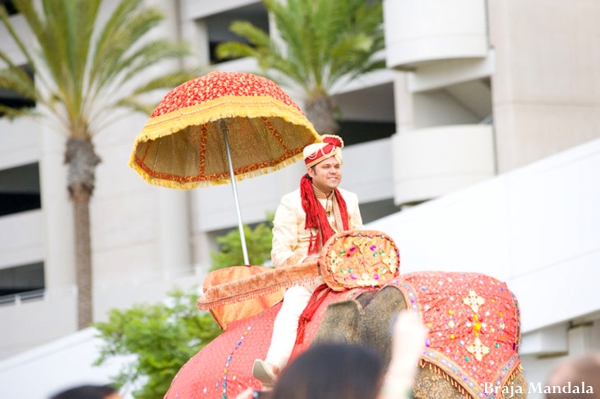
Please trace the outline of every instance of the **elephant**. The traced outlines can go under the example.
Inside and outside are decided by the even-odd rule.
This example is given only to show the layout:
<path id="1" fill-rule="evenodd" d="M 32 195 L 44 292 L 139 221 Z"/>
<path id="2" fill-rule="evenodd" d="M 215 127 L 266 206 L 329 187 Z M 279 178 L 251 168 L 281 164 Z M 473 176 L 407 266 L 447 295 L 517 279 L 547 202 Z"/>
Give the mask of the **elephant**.
<path id="1" fill-rule="evenodd" d="M 407 309 L 407 301 L 403 294 L 394 287 L 385 287 L 379 291 L 366 292 L 355 299 L 351 299 L 330 304 L 315 336 L 312 341 L 312 345 L 330 342 L 337 342 L 351 344 L 361 344 L 370 346 L 384 358 L 387 364 L 390 359 L 391 348 L 390 327 L 390 321 L 394 313 Z M 420 399 L 434 399 L 438 398 L 451 399 L 458 399 L 466 397 L 457 387 L 442 374 L 427 367 L 421 367 L 415 381 L 413 389 L 413 397 Z M 505 391 L 517 393 L 513 396 L 508 395 L 504 398 L 527 398 L 527 382 L 522 372 L 518 371 L 507 385 Z"/>
<path id="2" fill-rule="evenodd" d="M 299 322 L 298 334 L 291 360 L 312 345 L 329 342 L 368 345 L 389 363 L 391 347 L 390 323 L 396 312 L 406 310 L 419 314 L 430 329 L 413 389 L 413 398 L 433 398 L 456 399 L 467 397 L 484 399 L 513 398 L 527 398 L 527 382 L 521 370 L 518 349 L 520 338 L 520 311 L 516 299 L 505 284 L 489 276 L 476 273 L 438 272 L 419 272 L 401 275 L 387 273 L 387 278 L 372 286 L 342 288 L 331 282 L 331 278 L 324 278 L 327 283 L 316 290 Z M 228 309 L 226 313 L 233 316 L 230 322 L 223 324 L 225 331 L 185 364 L 175 377 L 164 399 L 232 398 L 247 388 L 262 389 L 261 383 L 252 377 L 252 364 L 256 358 L 264 358 L 269 347 L 274 320 L 281 306 L 281 302 L 276 303 L 253 315 L 236 317 L 236 310 Z M 352 269 L 342 269 L 344 263 L 338 262 L 334 272 L 346 279 Z M 319 259 L 322 275 L 331 271 L 325 259 Z M 218 303 L 221 308 L 227 308 L 231 302 Z M 257 295 L 245 295 L 243 299 L 253 298 Z M 364 248 L 376 248 L 368 243 Z M 250 276 L 249 281 L 258 277 Z"/>

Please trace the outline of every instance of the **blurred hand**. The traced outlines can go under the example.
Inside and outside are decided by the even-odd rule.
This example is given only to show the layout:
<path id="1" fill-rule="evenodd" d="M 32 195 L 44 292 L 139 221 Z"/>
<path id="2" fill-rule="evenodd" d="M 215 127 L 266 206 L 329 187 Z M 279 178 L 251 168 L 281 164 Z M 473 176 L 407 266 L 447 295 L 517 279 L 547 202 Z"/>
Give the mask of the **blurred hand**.
<path id="1" fill-rule="evenodd" d="M 412 396 L 411 391 L 418 369 L 418 363 L 422 354 L 425 343 L 428 333 L 428 329 L 423 323 L 420 316 L 414 314 L 410 311 L 405 310 L 400 312 L 392 327 L 392 350 L 390 363 L 381 392 L 378 399 L 407 399 Z"/>
<path id="2" fill-rule="evenodd" d="M 247 389 L 238 394 L 235 398 L 236 399 L 253 399 L 254 388 L 248 388 Z"/>
<path id="3" fill-rule="evenodd" d="M 306 258 L 304 260 L 302 263 L 316 263 L 318 260 L 318 255 L 316 254 L 312 254 L 314 255 L 310 255 Z"/>
<path id="4" fill-rule="evenodd" d="M 264 389 L 260 391 L 257 391 L 252 388 L 248 388 L 240 393 L 234 398 L 237 399 L 246 399 L 263 398 L 267 397 L 268 398 L 272 390 L 268 389 Z"/>
<path id="5" fill-rule="evenodd" d="M 415 369 L 421 356 L 428 333 L 428 329 L 422 321 L 421 317 L 407 310 L 400 312 L 393 326 L 392 339 L 392 352 L 391 357 L 390 370 L 395 370 L 401 372 L 407 372 Z"/>

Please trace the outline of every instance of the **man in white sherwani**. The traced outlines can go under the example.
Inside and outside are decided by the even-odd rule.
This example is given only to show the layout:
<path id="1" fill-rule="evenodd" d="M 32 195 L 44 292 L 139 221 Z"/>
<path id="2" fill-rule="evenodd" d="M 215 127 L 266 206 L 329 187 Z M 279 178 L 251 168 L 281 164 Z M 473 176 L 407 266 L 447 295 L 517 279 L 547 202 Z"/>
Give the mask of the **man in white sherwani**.
<path id="1" fill-rule="evenodd" d="M 337 232 L 363 228 L 358 202 L 356 194 L 338 188 L 342 175 L 341 167 L 343 162 L 341 152 L 344 143 L 340 137 L 331 135 L 323 135 L 322 142 L 309 145 L 303 151 L 307 172 L 301 179 L 300 188 L 284 196 L 275 214 L 273 233 L 272 260 L 275 267 L 282 267 L 306 263 L 316 263 L 321 248 L 328 238 Z M 254 364 L 253 375 L 266 386 L 273 385 L 280 371 L 287 363 L 292 352 L 296 338 L 299 318 L 316 288 L 324 282 L 320 276 L 312 286 L 294 286 L 285 291 L 282 307 L 275 320 L 271 344 L 265 360 L 257 359 Z"/>

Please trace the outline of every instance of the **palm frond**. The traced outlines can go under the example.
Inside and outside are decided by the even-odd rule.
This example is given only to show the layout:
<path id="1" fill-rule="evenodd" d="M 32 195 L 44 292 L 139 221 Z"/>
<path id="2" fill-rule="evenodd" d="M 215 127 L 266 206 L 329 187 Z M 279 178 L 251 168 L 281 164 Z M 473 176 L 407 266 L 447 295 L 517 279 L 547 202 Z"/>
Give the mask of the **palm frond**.
<path id="1" fill-rule="evenodd" d="M 106 25 L 97 44 L 97 48 L 103 46 L 104 50 L 95 54 L 92 61 L 90 76 L 90 81 L 96 89 L 104 86 L 123 72 L 123 68 L 127 68 L 127 64 L 123 62 L 127 55 L 140 39 L 163 20 L 163 15 L 158 9 L 143 9 L 134 14 L 128 12 L 128 19 L 118 26 Z M 112 39 L 112 44 L 108 46 L 100 42 L 105 35 Z M 105 32 L 109 26 L 114 29 L 109 32 Z M 135 0 L 126 0 L 127 3 Z"/>
<path id="2" fill-rule="evenodd" d="M 281 38 L 286 44 L 285 54 L 290 64 L 296 65 L 294 78 L 303 80 L 305 85 L 311 87 L 318 86 L 318 78 L 315 77 L 316 63 L 318 58 L 318 49 L 321 45 L 315 40 L 316 34 L 311 13 L 311 2 L 306 2 L 295 0 L 291 0 L 287 2 L 287 7 L 280 3 L 271 2 L 270 7 L 277 28 Z"/>
<path id="3" fill-rule="evenodd" d="M 17 67 L 18 68 L 0 69 L 0 88 L 14 92 L 26 98 L 26 99 L 36 101 L 39 97 L 34 85 L 32 81 L 27 74 Z"/>
<path id="4" fill-rule="evenodd" d="M 199 70 L 181 71 L 176 71 L 172 73 L 160 76 L 147 82 L 131 91 L 135 96 L 148 93 L 160 89 L 172 88 L 197 77 L 203 73 Z"/>
<path id="5" fill-rule="evenodd" d="M 248 56 L 256 58 L 261 68 L 265 70 L 276 70 L 298 85 L 304 88 L 309 97 L 327 95 L 336 82 L 342 79 L 351 79 L 363 73 L 386 66 L 373 57 L 384 48 L 383 31 L 383 12 L 381 3 L 367 5 L 364 0 L 263 0 L 264 5 L 272 16 L 280 38 L 285 44 L 285 48 L 281 48 L 269 38 L 267 33 L 247 23 L 235 22 L 230 28 L 234 33 L 245 38 L 250 42 L 250 46 L 238 43 L 224 43 L 217 48 L 218 58 Z"/>
<path id="6" fill-rule="evenodd" d="M 27 115 L 31 115 L 33 111 L 31 109 L 27 108 L 16 108 L 8 107 L 2 104 L 0 104 L 0 115 L 2 115 L 10 120 L 12 120 L 18 117 L 24 116 Z"/>
<path id="7" fill-rule="evenodd" d="M 11 37 L 15 42 L 19 48 L 19 49 L 28 61 L 30 65 L 34 66 L 35 63 L 33 61 L 31 55 L 29 51 L 19 36 L 16 32 L 11 22 L 8 14 L 4 5 L 0 5 L 0 19 L 4 25 L 7 29 Z M 5 61 L 9 66 L 13 65 L 11 61 L 5 56 Z"/>
<path id="8" fill-rule="evenodd" d="M 141 102 L 135 97 L 128 97 L 122 99 L 115 104 L 116 106 L 128 108 L 138 112 L 141 112 L 150 115 L 153 111 L 155 107 L 154 105 Z"/>
<path id="9" fill-rule="evenodd" d="M 114 47 L 123 47 L 115 36 L 115 32 L 131 18 L 131 14 L 137 9 L 141 0 L 130 0 L 128 1 L 122 1 L 111 15 L 101 31 L 96 41 L 94 50 L 92 53 L 91 68 L 89 74 L 90 81 L 95 82 L 99 79 L 97 77 L 114 56 L 115 53 L 127 50 Z"/>
<path id="10" fill-rule="evenodd" d="M 266 47 L 271 47 L 271 41 L 270 37 L 266 32 L 261 29 L 256 27 L 249 22 L 241 21 L 234 21 L 230 26 L 230 31 L 234 33 L 247 39 L 253 45 L 259 47 L 263 46 Z"/>
<path id="11" fill-rule="evenodd" d="M 221 59 L 228 58 L 254 57 L 260 62 L 259 58 L 258 60 L 259 55 L 258 51 L 253 47 L 243 43 L 237 42 L 228 42 L 220 44 L 216 47 L 216 56 Z"/>
<path id="12" fill-rule="evenodd" d="M 85 89 L 87 64 L 95 22 L 97 17 L 101 0 L 74 0 L 70 1 L 58 0 L 42 0 L 45 22 L 42 36 L 37 38 L 41 45 L 41 49 L 44 54 L 44 59 L 50 67 L 52 77 L 55 82 L 59 82 L 58 87 L 68 111 L 74 115 L 80 114 L 83 106 L 82 101 Z"/>
<path id="13" fill-rule="evenodd" d="M 127 70 L 127 73 L 123 75 L 122 81 L 125 82 L 138 75 L 146 69 L 155 65 L 160 62 L 171 59 L 178 59 L 190 53 L 189 46 L 185 43 L 180 42 L 174 43 L 167 40 L 155 40 L 144 45 L 135 52 L 125 58 L 118 64 L 117 68 L 121 70 Z"/>
<path id="14" fill-rule="evenodd" d="M 41 97 L 37 91 L 34 83 L 31 77 L 27 74 L 23 68 L 15 65 L 5 52 L 0 51 L 0 58 L 8 67 L 0 69 L 0 88 L 14 91 L 30 100 L 38 101 Z"/>
<path id="15" fill-rule="evenodd" d="M 277 46 L 271 39 L 267 33 L 247 22 L 236 21 L 231 25 L 230 30 L 238 35 L 247 39 L 250 45 L 245 44 L 238 42 L 229 42 L 219 45 L 216 50 L 218 58 L 251 57 L 256 58 L 261 68 L 265 71 L 272 69 L 280 71 L 292 81 L 303 87 L 307 85 L 309 76 L 302 67 L 304 64 L 299 62 Z M 266 1 L 266 6 L 270 11 L 277 10 L 280 5 L 276 2 L 273 3 Z M 292 18 L 288 22 L 298 25 L 296 19 Z M 299 27 L 298 32 L 303 31 Z"/>
<path id="16" fill-rule="evenodd" d="M 62 29 L 58 32 L 48 28 L 47 23 L 40 16 L 32 1 L 30 0 L 25 0 L 14 3 L 21 15 L 23 15 L 39 44 L 41 58 L 44 60 L 50 76 L 55 86 L 63 93 L 67 92 L 67 80 L 55 78 L 61 76 L 61 71 L 63 67 L 65 59 L 64 40 L 64 36 L 61 35 Z M 35 72 L 40 76 L 44 76 L 39 69 L 41 66 L 31 57 L 29 60 L 34 67 Z M 48 8 L 52 8 L 44 5 L 44 9 Z M 63 45 L 60 47 L 61 41 Z"/>
<path id="17" fill-rule="evenodd" d="M 48 107 L 50 112 L 68 134 L 89 138 L 98 131 L 92 127 L 102 125 L 109 119 L 102 110 L 114 110 L 120 108 L 148 113 L 148 107 L 135 97 L 158 89 L 171 88 L 198 75 L 198 70 L 175 71 L 174 64 L 165 67 L 166 73 L 155 68 L 150 75 L 145 72 L 165 61 L 189 55 L 189 48 L 181 43 L 173 43 L 162 39 L 147 40 L 147 34 L 164 20 L 163 13 L 156 8 L 144 7 L 143 0 L 120 0 L 106 22 L 101 25 L 98 17 L 102 0 L 41 0 L 41 10 L 36 7 L 37 2 L 33 0 L 20 0 L 14 3 L 29 26 L 40 51 L 34 55 L 14 30 L 4 8 L 0 6 L 0 18 L 34 70 L 35 84 L 29 76 L 12 62 L 6 54 L 0 53 L 0 64 L 6 64 L 6 69 L 0 71 L 0 87 L 18 92 Z M 22 114 L 16 111 L 10 115 Z"/>

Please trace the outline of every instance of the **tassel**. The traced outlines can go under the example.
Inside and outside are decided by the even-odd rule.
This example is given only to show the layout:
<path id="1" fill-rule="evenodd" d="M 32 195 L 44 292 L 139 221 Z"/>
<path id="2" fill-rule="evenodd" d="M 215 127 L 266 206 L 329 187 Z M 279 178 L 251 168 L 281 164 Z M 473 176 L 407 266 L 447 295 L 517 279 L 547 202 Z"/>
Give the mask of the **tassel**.
<path id="1" fill-rule="evenodd" d="M 309 243 L 308 254 L 312 254 L 318 252 L 317 238 L 311 229 Z"/>
<path id="2" fill-rule="evenodd" d="M 421 359 L 419 365 L 420 367 L 424 368 L 428 368 L 435 373 L 443 377 L 447 381 L 460 393 L 467 399 L 477 399 L 477 397 L 468 392 L 461 384 L 436 365 L 425 360 Z"/>
<path id="3" fill-rule="evenodd" d="M 302 313 L 299 319 L 299 323 L 297 331 L 297 336 L 295 344 L 296 345 L 302 344 L 304 341 L 305 330 L 306 326 L 312 319 L 315 313 L 326 297 L 328 293 L 332 291 L 326 284 L 322 284 L 315 290 L 308 304 Z M 323 293 L 320 297 L 321 291 Z"/>
<path id="4" fill-rule="evenodd" d="M 197 299 L 197 306 L 199 310 L 208 310 L 252 299 L 277 292 L 277 291 L 286 289 L 296 285 L 314 285 L 318 277 L 309 277 L 299 280 L 295 280 L 274 285 L 270 287 L 264 288 L 225 298 L 209 302 L 201 302 L 202 298 Z"/>

